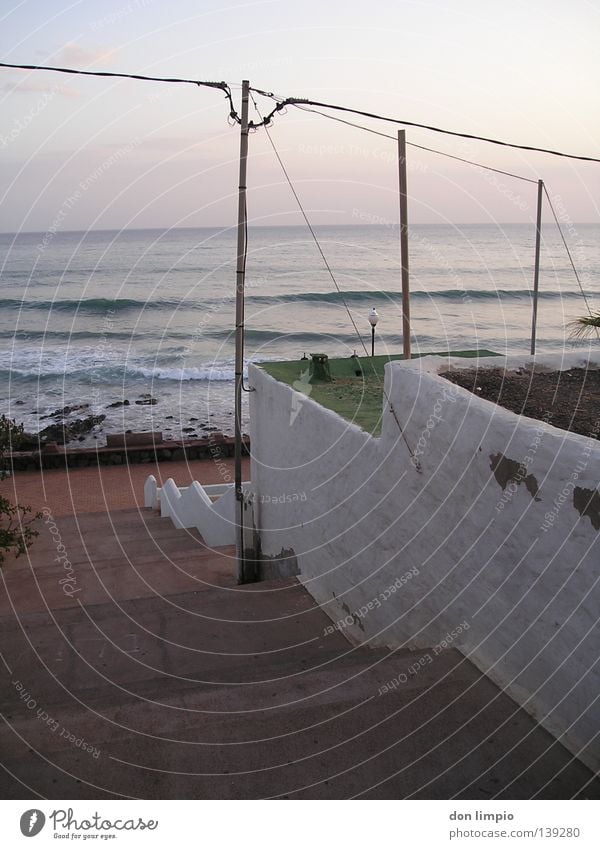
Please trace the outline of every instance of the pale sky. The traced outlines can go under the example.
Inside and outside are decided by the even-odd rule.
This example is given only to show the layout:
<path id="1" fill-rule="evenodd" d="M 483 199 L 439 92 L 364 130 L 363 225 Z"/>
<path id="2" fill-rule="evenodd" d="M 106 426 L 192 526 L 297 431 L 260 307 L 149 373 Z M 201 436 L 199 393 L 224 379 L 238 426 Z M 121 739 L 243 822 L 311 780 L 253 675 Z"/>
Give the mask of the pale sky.
<path id="1" fill-rule="evenodd" d="M 26 0 L 4 3 L 0 15 L 0 59 L 6 62 L 43 64 L 225 81 L 232 84 L 238 108 L 240 80 L 284 96 L 308 97 L 465 132 L 600 157 L 599 77 L 600 2 L 570 0 L 417 2 L 378 0 L 369 3 L 337 0 L 271 1 L 237 4 L 184 0 L 85 0 L 71 3 Z M 235 223 L 239 130 L 227 125 L 227 103 L 220 91 L 184 86 L 87 78 L 0 69 L 0 161 L 2 165 L 0 231 L 141 227 L 215 226 Z M 289 107 L 275 122 L 271 135 L 314 223 L 390 223 L 398 219 L 396 143 Z M 484 178 L 480 172 L 453 160 L 409 148 L 410 222 L 531 221 L 535 207 L 535 186 L 506 178 Z M 407 140 L 546 182 L 575 222 L 600 222 L 600 164 L 575 162 L 407 129 Z M 296 224 L 302 221 L 263 130 L 250 136 L 248 217 L 256 224 Z M 365 120 L 364 124 L 395 136 L 395 126 Z"/>

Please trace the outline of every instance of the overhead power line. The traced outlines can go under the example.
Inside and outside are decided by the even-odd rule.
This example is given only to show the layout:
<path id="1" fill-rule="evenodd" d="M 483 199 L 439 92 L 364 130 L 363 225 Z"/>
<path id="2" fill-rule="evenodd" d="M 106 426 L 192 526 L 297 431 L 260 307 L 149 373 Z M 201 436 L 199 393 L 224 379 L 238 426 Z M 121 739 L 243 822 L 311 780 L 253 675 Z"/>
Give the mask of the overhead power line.
<path id="1" fill-rule="evenodd" d="M 411 142 L 405 142 L 409 146 L 439 155 L 477 167 L 537 185 L 537 180 L 512 173 L 445 152 Z M 349 121 L 311 108 L 307 108 L 300 105 L 296 104 L 297 109 L 319 115 L 330 120 L 382 137 L 392 140 L 397 143 L 397 138 L 388 133 L 384 133 L 354 122 Z"/>
<path id="2" fill-rule="evenodd" d="M 544 182 L 544 192 L 546 196 L 563 244 L 589 314 L 593 316 L 588 298 L 583 288 L 582 282 L 549 193 Z M 539 181 L 479 163 L 418 144 L 407 141 L 407 145 L 465 163 L 470 165 L 534 184 Z M 300 110 L 312 113 L 357 129 L 382 137 L 396 141 L 394 136 L 373 129 L 320 111 L 316 109 L 306 107 L 298 104 L 293 104 Z M 596 329 L 597 334 L 600 339 L 600 332 Z"/>
<path id="3" fill-rule="evenodd" d="M 365 352 L 366 359 L 373 371 L 374 377 L 382 391 L 402 438 L 411 457 L 416 470 L 421 472 L 421 465 L 410 446 L 390 398 L 385 389 L 385 385 L 378 374 L 372 359 L 369 354 L 363 338 L 359 331 L 343 293 L 338 284 L 334 274 L 322 248 L 319 240 L 304 208 L 281 157 L 272 138 L 267 125 L 265 125 L 266 134 L 291 191 L 294 197 L 328 272 L 341 299 L 358 338 Z M 262 118 L 261 114 L 254 98 L 251 93 L 253 103 L 258 115 Z"/>
<path id="4" fill-rule="evenodd" d="M 206 87 L 223 91 L 229 103 L 230 109 L 229 117 L 235 122 L 239 124 L 241 120 L 235 108 L 230 85 L 223 81 L 210 81 L 173 77 L 164 77 L 120 72 L 98 71 L 83 70 L 63 67 L 8 63 L 0 62 L 0 67 L 22 70 L 57 72 L 65 74 L 107 78 L 115 78 L 176 84 L 194 85 L 198 87 Z M 250 122 L 250 128 L 256 128 L 270 122 L 274 113 L 279 110 L 275 109 L 265 117 L 264 121 L 257 125 Z"/>
<path id="5" fill-rule="evenodd" d="M 554 220 L 557 227 L 570 262 L 573 272 L 578 284 L 587 309 L 590 316 L 593 315 L 588 299 L 585 292 L 571 252 L 569 248 L 559 219 L 546 186 L 544 185 L 544 192 L 553 215 Z M 598 330 L 596 331 L 600 338 Z"/>
<path id="6" fill-rule="evenodd" d="M 567 153 L 551 149 L 514 143 L 492 138 L 449 130 L 435 126 L 392 117 L 336 104 L 331 104 L 310 99 L 293 97 L 281 98 L 270 92 L 251 87 L 251 91 L 276 101 L 276 107 L 258 123 L 249 122 L 250 130 L 269 125 L 273 117 L 288 105 L 301 106 L 311 106 L 339 111 L 403 126 L 409 126 L 456 137 L 479 141 L 509 148 L 543 153 L 575 160 L 600 163 L 600 158 Z M 174 77 L 162 77 L 139 74 L 103 71 L 93 71 L 51 66 L 0 62 L 0 67 L 23 70 L 54 72 L 75 75 L 127 79 L 178 84 L 185 84 L 222 90 L 227 97 L 230 107 L 230 118 L 237 123 L 241 121 L 233 102 L 230 85 L 223 81 L 208 81 Z"/>
<path id="7" fill-rule="evenodd" d="M 261 95 L 279 101 L 272 115 L 289 105 L 313 106 L 353 114 L 402 126 L 409 126 L 451 136 L 484 142 L 509 148 L 542 153 L 582 161 L 588 161 L 600 163 L 600 158 L 571 154 L 555 150 L 528 145 L 519 144 L 473 134 L 449 130 L 435 126 L 392 117 L 335 104 L 326 103 L 305 98 L 289 97 L 282 99 L 277 98 L 272 92 L 252 88 L 251 90 Z"/>
<path id="8" fill-rule="evenodd" d="M 220 89 L 229 90 L 228 84 L 224 82 L 204 81 L 192 79 L 152 76 L 120 72 L 98 71 L 83 70 L 51 66 L 47 66 L 23 64 L 16 64 L 0 62 L 0 67 L 25 70 L 37 70 L 50 71 L 69 74 L 102 77 L 112 77 L 170 83 L 183 83 Z"/>
<path id="9" fill-rule="evenodd" d="M 334 274 L 322 248 L 321 244 L 310 221 L 292 181 L 272 138 L 267 126 L 265 124 L 265 129 L 269 142 L 276 157 L 290 189 L 294 197 L 327 271 L 341 299 L 358 338 L 365 351 L 365 354 L 368 358 L 368 351 L 349 308 L 343 293 L 338 284 Z M 253 96 L 251 95 L 254 107 L 261 120 L 264 120 L 260 112 L 257 104 Z"/>

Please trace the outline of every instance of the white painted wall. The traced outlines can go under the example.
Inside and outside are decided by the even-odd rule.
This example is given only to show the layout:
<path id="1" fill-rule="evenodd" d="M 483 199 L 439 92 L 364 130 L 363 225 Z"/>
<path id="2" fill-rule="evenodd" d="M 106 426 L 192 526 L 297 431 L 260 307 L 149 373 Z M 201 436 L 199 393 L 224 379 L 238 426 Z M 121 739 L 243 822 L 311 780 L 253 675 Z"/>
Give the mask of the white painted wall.
<path id="1" fill-rule="evenodd" d="M 386 403 L 381 438 L 376 439 L 251 365 L 252 483 L 263 554 L 272 557 L 293 548 L 306 588 L 353 641 L 374 645 L 432 647 L 459 630 L 450 641 L 592 768 L 600 767 L 599 745 L 591 742 L 600 729 L 600 708 L 593 704 L 600 691 L 600 671 L 592 669 L 598 656 L 600 595 L 598 588 L 598 530 L 572 506 L 574 486 L 597 490 L 600 474 L 599 442 L 505 411 L 440 378 L 436 372 L 448 366 L 486 368 L 505 364 L 504 358 L 475 360 L 430 358 L 387 365 L 385 389 L 403 429 L 402 435 Z M 524 465 L 540 486 L 536 501 L 523 482 L 502 489 L 491 467 L 491 457 L 499 454 Z M 535 367 L 565 368 L 589 363 L 581 354 L 558 358 L 541 354 Z M 511 358 L 510 368 L 531 363 L 531 358 Z"/>

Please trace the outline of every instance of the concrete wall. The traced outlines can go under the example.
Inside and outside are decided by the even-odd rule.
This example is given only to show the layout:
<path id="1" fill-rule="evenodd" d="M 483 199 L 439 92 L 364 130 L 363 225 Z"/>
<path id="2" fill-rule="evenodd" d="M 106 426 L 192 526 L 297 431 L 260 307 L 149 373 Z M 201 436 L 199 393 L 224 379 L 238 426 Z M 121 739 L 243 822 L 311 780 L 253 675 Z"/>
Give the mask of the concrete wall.
<path id="1" fill-rule="evenodd" d="M 296 556 L 302 582 L 349 639 L 371 645 L 458 648 L 576 754 L 595 769 L 600 766 L 599 744 L 590 742 L 599 730 L 600 671 L 594 667 L 600 646 L 598 572 L 600 446 L 596 440 L 566 433 L 549 425 L 509 413 L 438 377 L 443 367 L 484 368 L 506 364 L 504 359 L 472 361 L 431 358 L 387 366 L 385 406 L 381 438 L 374 438 L 255 367 L 251 367 L 252 481 L 263 555 L 272 558 Z M 577 355 L 566 358 L 538 357 L 536 367 L 565 368 L 575 365 L 597 366 Z M 581 499 L 584 491 L 596 494 L 587 508 Z M 507 362 L 510 368 L 529 363 L 523 358 Z"/>

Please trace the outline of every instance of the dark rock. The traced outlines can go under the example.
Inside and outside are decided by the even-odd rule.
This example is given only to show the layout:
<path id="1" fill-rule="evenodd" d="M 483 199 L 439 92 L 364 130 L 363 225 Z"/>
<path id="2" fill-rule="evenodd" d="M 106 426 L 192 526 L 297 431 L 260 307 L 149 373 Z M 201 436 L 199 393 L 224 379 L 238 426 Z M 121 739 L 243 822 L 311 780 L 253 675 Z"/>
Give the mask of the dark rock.
<path id="1" fill-rule="evenodd" d="M 17 400 L 15 403 L 15 405 L 24 405 L 25 402 L 22 400 Z"/>
<path id="2" fill-rule="evenodd" d="M 43 416 L 40 418 L 59 418 L 70 415 L 71 413 L 88 409 L 90 405 L 86 403 L 87 404 L 83 404 L 71 406 L 68 405 L 63 408 L 55 410 L 54 412 L 48 415 Z"/>
<path id="3" fill-rule="evenodd" d="M 63 423 L 50 425 L 39 432 L 38 436 L 40 441 L 45 442 L 55 442 L 59 444 L 63 444 L 89 433 L 95 427 L 105 420 L 105 415 L 92 415 L 82 419 L 78 419 L 68 424 Z"/>
<path id="4" fill-rule="evenodd" d="M 135 403 L 137 405 L 154 405 L 158 404 L 157 399 L 151 397 L 147 397 L 140 400 L 136 400 Z"/>
<path id="5" fill-rule="evenodd" d="M 195 417 L 192 417 L 188 420 L 191 422 L 195 422 L 199 420 Z"/>
<path id="6" fill-rule="evenodd" d="M 182 427 L 182 432 L 187 433 L 191 433 L 195 431 L 196 430 L 192 427 L 184 427 L 183 429 Z"/>
<path id="7" fill-rule="evenodd" d="M 107 409 L 113 408 L 117 408 L 130 405 L 130 401 L 127 399 L 123 400 L 125 401 L 117 401 L 107 405 Z"/>
<path id="8" fill-rule="evenodd" d="M 174 419 L 174 416 L 172 415 L 167 415 L 165 418 L 165 419 L 170 420 Z"/>
<path id="9" fill-rule="evenodd" d="M 83 434 L 87 433 L 97 426 L 101 424 L 107 417 L 103 414 L 99 415 L 93 415 L 89 416 L 84 419 L 78 419 L 68 425 L 70 432 L 74 434 Z"/>
<path id="10" fill-rule="evenodd" d="M 69 438 L 67 426 L 63 424 L 54 424 L 46 427 L 39 432 L 39 439 L 44 442 L 48 441 L 60 444 L 64 444 L 69 441 Z"/>

